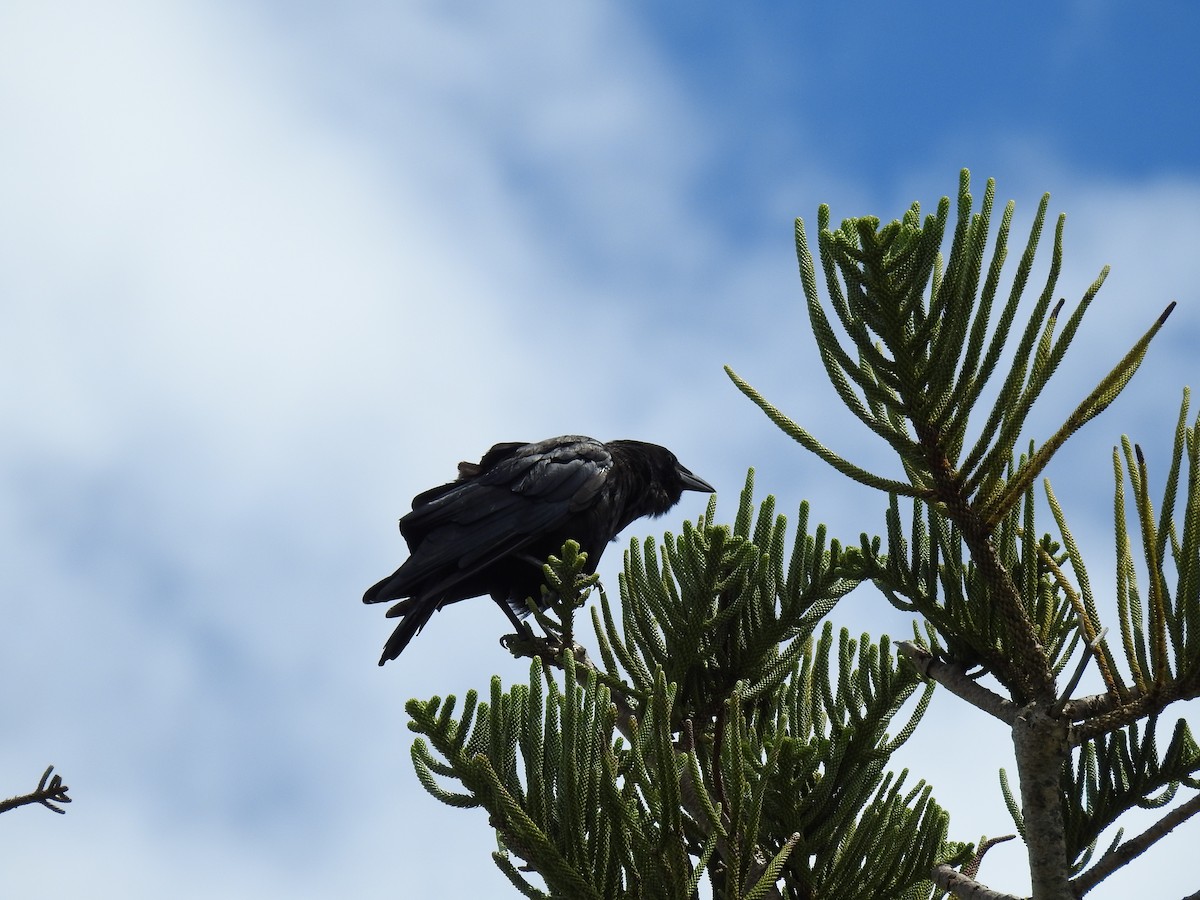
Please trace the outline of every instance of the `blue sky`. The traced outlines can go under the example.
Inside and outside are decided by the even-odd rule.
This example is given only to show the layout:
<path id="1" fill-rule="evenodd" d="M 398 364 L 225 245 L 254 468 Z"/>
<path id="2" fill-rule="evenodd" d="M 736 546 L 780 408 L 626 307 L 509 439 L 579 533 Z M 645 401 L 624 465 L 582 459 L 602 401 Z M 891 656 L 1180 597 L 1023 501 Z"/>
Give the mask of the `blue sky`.
<path id="1" fill-rule="evenodd" d="M 1127 395 L 1087 429 L 1050 475 L 1097 572 L 1112 568 L 1110 447 L 1128 432 L 1162 471 L 1182 385 L 1194 382 L 1200 231 L 1200 66 L 1193 45 L 1200 15 L 1191 4 L 826 5 L 507 4 L 49 3 L 0 7 L 0 418 L 0 596 L 6 642 L 0 770 L 8 793 L 26 790 L 53 761 L 78 797 L 65 818 L 32 809 L 0 816 L 0 869 L 5 894 L 31 898 L 503 896 L 508 889 L 487 855 L 494 845 L 482 814 L 448 810 L 426 795 L 410 770 L 404 701 L 525 676 L 495 643 L 505 621 L 486 601 L 441 612 L 396 665 L 374 666 L 389 624 L 357 598 L 405 555 L 394 523 L 414 496 L 495 442 L 574 432 L 660 441 L 716 487 L 728 518 L 749 465 L 786 512 L 808 497 L 817 519 L 848 540 L 878 520 L 883 499 L 842 483 L 778 433 L 725 379 L 726 362 L 831 445 L 869 466 L 893 466 L 838 407 L 807 337 L 792 247 L 792 220 L 829 201 L 835 215 L 898 216 L 915 199 L 931 210 L 965 165 L 1018 203 L 1015 234 L 1024 233 L 1043 190 L 1069 219 L 1060 293 L 1073 303 L 1106 262 L 1114 269 L 1034 424 L 1053 426 L 1172 299 L 1180 305 Z M 995 782 L 1008 740 L 992 721 L 943 696 L 899 763 L 932 781 L 963 840 L 1012 831 Z M 1092 897 L 1179 896 L 1197 890 L 1184 848 L 1194 841 L 1194 822 Z M 838 608 L 838 625 L 900 635 L 908 621 L 864 590 Z M 988 858 L 984 879 L 1022 891 L 1022 853 L 1006 847 Z M 643 536 L 699 514 L 704 500 L 691 497 L 672 520 L 630 528 Z M 616 547 L 600 567 L 615 592 Z"/>

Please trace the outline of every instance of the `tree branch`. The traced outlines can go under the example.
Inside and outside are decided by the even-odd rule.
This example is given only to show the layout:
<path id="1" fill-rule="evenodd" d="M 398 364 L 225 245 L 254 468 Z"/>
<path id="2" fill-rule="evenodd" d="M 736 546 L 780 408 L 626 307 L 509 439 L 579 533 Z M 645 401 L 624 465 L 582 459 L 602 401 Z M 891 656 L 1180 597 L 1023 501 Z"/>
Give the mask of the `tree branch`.
<path id="1" fill-rule="evenodd" d="M 962 874 L 949 865 L 943 864 L 934 868 L 931 878 L 934 883 L 943 890 L 951 893 L 956 897 L 966 900 L 1022 900 L 1015 895 L 995 891 L 976 881 Z"/>
<path id="2" fill-rule="evenodd" d="M 1063 715 L 1070 720 L 1078 722 L 1098 717 L 1119 708 L 1124 704 L 1133 702 L 1141 697 L 1140 689 L 1133 687 L 1125 688 L 1124 696 L 1119 696 L 1111 693 L 1095 694 L 1068 701 L 1063 705 Z"/>
<path id="3" fill-rule="evenodd" d="M 1004 659 L 995 675 L 1023 702 L 1037 700 L 1052 702 L 1056 697 L 1054 678 L 1046 654 L 1023 606 L 1019 592 L 1010 573 L 1001 560 L 992 539 L 992 529 L 966 494 L 961 479 L 941 446 L 942 436 L 937 428 L 923 423 L 913 422 L 926 457 L 927 467 L 935 482 L 937 498 L 944 508 L 944 515 L 956 525 L 980 574 L 990 589 L 991 599 L 1004 623 L 1013 659 Z"/>
<path id="4" fill-rule="evenodd" d="M 1015 722 L 1018 708 L 1013 702 L 992 691 L 966 675 L 961 668 L 938 660 L 933 654 L 911 641 L 896 641 L 896 646 L 899 652 L 909 660 L 919 672 L 979 709 L 995 717 L 1010 726 Z"/>
<path id="5" fill-rule="evenodd" d="M 1077 896 L 1081 897 L 1121 867 L 1127 864 L 1146 851 L 1151 846 L 1189 818 L 1200 812 L 1200 792 L 1186 802 L 1167 813 L 1157 822 L 1139 835 L 1124 842 L 1103 857 L 1093 867 L 1072 881 Z"/>

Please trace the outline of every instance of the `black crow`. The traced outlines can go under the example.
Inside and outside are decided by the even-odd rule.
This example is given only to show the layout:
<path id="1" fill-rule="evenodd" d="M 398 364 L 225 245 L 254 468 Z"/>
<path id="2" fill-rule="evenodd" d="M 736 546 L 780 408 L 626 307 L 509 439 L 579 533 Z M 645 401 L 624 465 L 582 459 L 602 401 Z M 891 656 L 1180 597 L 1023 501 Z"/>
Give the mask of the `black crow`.
<path id="1" fill-rule="evenodd" d="M 410 557 L 396 572 L 365 591 L 364 603 L 400 600 L 386 615 L 403 619 L 385 644 L 379 665 L 397 657 L 437 610 L 450 603 L 487 594 L 495 600 L 519 629 L 528 596 L 540 601 L 544 561 L 572 538 L 587 554 L 586 573 L 593 573 L 606 545 L 637 517 L 662 515 L 676 504 L 685 490 L 711 492 L 715 489 L 683 467 L 668 449 L 654 444 L 630 440 L 603 442 L 584 436 L 568 435 L 533 443 L 496 443 L 478 463 L 459 463 L 457 480 L 416 495 L 412 511 L 400 519 L 399 528 L 410 549 Z"/>

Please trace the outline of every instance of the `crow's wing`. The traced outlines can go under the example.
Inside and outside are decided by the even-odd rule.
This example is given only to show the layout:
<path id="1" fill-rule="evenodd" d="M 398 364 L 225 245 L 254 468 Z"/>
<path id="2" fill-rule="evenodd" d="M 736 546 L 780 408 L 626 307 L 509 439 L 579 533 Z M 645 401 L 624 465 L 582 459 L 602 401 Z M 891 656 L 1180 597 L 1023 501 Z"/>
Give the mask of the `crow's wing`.
<path id="1" fill-rule="evenodd" d="M 516 443 L 494 445 L 477 464 L 463 462 L 459 464 L 459 478 L 455 481 L 419 493 L 412 501 L 412 511 L 399 520 L 400 530 L 412 552 L 434 531 L 440 526 L 453 523 L 456 517 L 464 515 L 466 509 L 473 505 L 483 505 L 485 489 L 489 487 L 503 487 L 503 477 L 512 478 L 525 467 L 524 461 L 513 459 L 517 450 L 533 445 Z M 481 478 L 494 470 L 498 470 L 490 483 L 483 482 Z M 497 491 L 497 498 L 503 495 Z"/>
<path id="2" fill-rule="evenodd" d="M 528 442 L 509 442 L 494 445 L 484 456 L 479 463 L 461 462 L 458 465 L 459 476 L 457 480 L 425 491 L 415 497 L 412 502 L 412 509 L 416 509 L 428 505 L 441 496 L 458 487 L 465 481 L 476 477 L 501 461 L 512 456 L 516 450 L 522 447 L 529 446 Z M 405 529 L 405 521 L 410 518 L 406 516 L 401 522 L 402 533 Z"/>
<path id="3" fill-rule="evenodd" d="M 401 520 L 401 529 L 412 555 L 390 579 L 383 581 L 368 603 L 418 594 L 428 597 L 447 594 L 499 560 L 519 554 L 531 544 L 563 530 L 572 518 L 594 506 L 612 467 L 612 457 L 600 441 L 572 436 L 523 445 L 497 445 L 481 460 L 476 474 L 418 495 L 413 510 Z"/>

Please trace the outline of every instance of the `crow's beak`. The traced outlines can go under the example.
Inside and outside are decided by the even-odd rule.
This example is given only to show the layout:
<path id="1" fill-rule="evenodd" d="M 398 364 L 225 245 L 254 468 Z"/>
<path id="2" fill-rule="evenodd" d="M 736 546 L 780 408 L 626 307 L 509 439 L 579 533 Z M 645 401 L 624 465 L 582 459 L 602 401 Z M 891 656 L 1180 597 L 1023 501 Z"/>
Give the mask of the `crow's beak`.
<path id="1" fill-rule="evenodd" d="M 678 470 L 685 490 L 690 490 L 711 493 L 715 493 L 715 488 L 682 466 L 678 466 Z"/>

